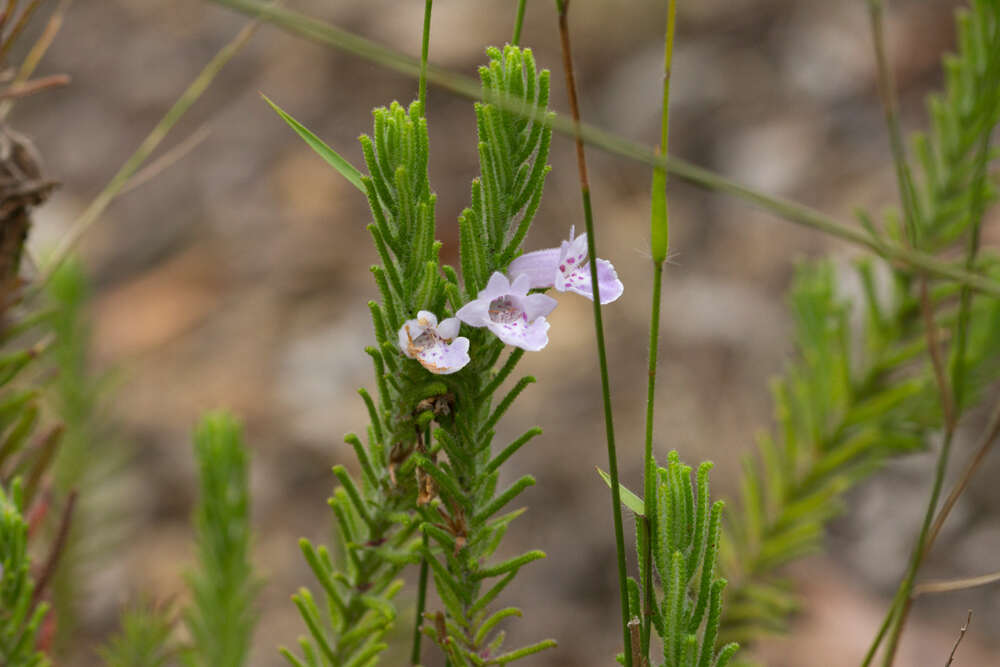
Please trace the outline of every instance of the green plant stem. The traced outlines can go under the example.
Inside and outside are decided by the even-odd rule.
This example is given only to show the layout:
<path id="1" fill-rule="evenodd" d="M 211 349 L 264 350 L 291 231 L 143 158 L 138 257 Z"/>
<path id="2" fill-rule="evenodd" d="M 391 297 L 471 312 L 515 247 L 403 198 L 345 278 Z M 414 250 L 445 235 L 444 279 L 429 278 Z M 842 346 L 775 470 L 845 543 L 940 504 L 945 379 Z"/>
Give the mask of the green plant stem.
<path id="1" fill-rule="evenodd" d="M 936 509 L 946 470 L 954 433 L 954 429 L 948 429 L 935 468 L 935 476 L 930 499 L 916 544 L 912 552 L 908 568 L 898 592 L 899 602 L 899 610 L 890 626 L 889 637 L 883 664 L 888 667 L 892 664 L 898 645 L 912 602 L 912 592 L 917 573 L 923 561 L 925 544 Z"/>
<path id="2" fill-rule="evenodd" d="M 559 18 L 559 28 L 562 56 L 572 117 L 577 128 L 576 147 L 582 202 L 587 233 L 588 253 L 593 290 L 593 313 L 600 372 L 609 467 L 609 474 L 611 478 L 612 508 L 616 545 L 622 621 L 625 666 L 633 667 L 631 638 L 628 626 L 629 618 L 626 563 L 617 459 L 606 352 L 597 271 L 595 234 L 589 184 L 583 143 L 579 133 L 580 117 L 573 69 L 568 26 L 568 0 L 556 0 Z"/>
<path id="3" fill-rule="evenodd" d="M 420 64 L 418 90 L 418 98 L 420 103 L 422 115 L 426 115 L 427 64 L 428 62 L 430 24 L 432 9 L 432 4 L 433 0 L 425 0 L 425 6 L 422 37 L 421 57 Z"/>
<path id="4" fill-rule="evenodd" d="M 429 566 L 427 560 L 428 546 L 428 538 L 425 532 L 422 538 L 423 547 L 421 551 L 416 610 L 414 625 L 411 655 L 411 664 L 416 665 L 420 664 L 422 639 L 421 626 L 425 608 Z M 433 0 L 426 0 L 422 32 L 422 39 L 420 69 L 418 85 L 418 95 L 421 116 L 426 118 L 426 92 L 430 26 Z"/>
<path id="5" fill-rule="evenodd" d="M 990 418 L 989 423 L 974 456 L 967 465 L 955 486 L 949 494 L 942 506 L 933 524 L 925 546 L 925 557 L 934 543 L 948 515 L 987 455 L 1000 434 L 1000 402 L 998 402 Z"/>
<path id="6" fill-rule="evenodd" d="M 413 643 L 411 653 L 411 661 L 412 665 L 420 665 L 422 634 L 421 632 L 422 618 L 424 613 L 426 604 L 426 595 L 428 579 L 428 564 L 425 556 L 421 557 L 418 585 L 416 608 L 416 614 L 414 626 Z M 425 533 L 423 536 L 423 552 L 426 553 L 428 546 L 428 538 Z"/>
<path id="7" fill-rule="evenodd" d="M 645 536 L 643 552 L 637 555 L 643 562 L 643 584 L 642 617 L 640 623 L 639 652 L 640 660 L 636 665 L 642 665 L 642 658 L 648 663 L 653 610 L 655 603 L 655 594 L 653 588 L 652 556 L 653 524 L 648 514 L 639 518 L 636 529 L 643 531 Z M 648 464 L 644 472 L 646 487 L 650 486 L 649 481 L 651 477 Z M 647 493 L 646 497 L 651 498 L 655 497 Z M 648 508 L 652 506 L 648 504 L 644 506 Z"/>
<path id="8" fill-rule="evenodd" d="M 927 279 L 925 275 L 921 279 L 921 308 L 923 312 L 929 351 L 945 417 L 945 437 L 936 465 L 934 482 L 919 535 L 911 555 L 910 563 L 880 632 L 872 644 L 869 655 L 874 655 L 888 626 L 888 638 L 883 665 L 892 666 L 911 606 L 917 573 L 957 495 L 950 495 L 940 517 L 934 522 L 938 502 L 949 460 L 952 440 L 962 410 L 964 365 L 967 343 L 968 322 L 971 312 L 971 292 L 964 285 L 961 294 L 950 388 L 937 340 L 931 302 L 927 293 Z M 920 212 L 903 144 L 892 77 L 885 52 L 883 0 L 868 0 L 870 23 L 878 71 L 878 80 L 903 207 L 908 239 L 913 247 L 919 244 Z M 981 183 L 985 176 L 992 126 L 984 134 L 977 155 L 970 214 L 972 222 L 965 264 L 967 271 L 974 266 L 980 243 L 980 227 L 983 203 Z M 965 477 L 957 488 L 961 494 Z"/>
<path id="9" fill-rule="evenodd" d="M 900 638 L 910 609 L 912 589 L 925 552 L 924 546 L 935 514 L 948 462 L 957 417 L 936 338 L 936 328 L 929 296 L 926 276 L 920 276 L 921 305 L 925 326 L 929 352 L 944 414 L 946 429 L 945 439 L 936 463 L 934 482 L 917 541 L 913 548 L 908 567 L 883 627 L 888 629 L 888 642 L 883 660 L 885 666 L 892 666 Z M 893 79 L 886 54 L 882 0 L 868 0 L 871 33 L 877 68 L 877 80 L 904 212 L 904 223 L 907 241 L 911 247 L 918 247 L 919 213 L 900 128 Z M 881 630 L 869 653 L 873 655 L 885 633 Z"/>
<path id="10" fill-rule="evenodd" d="M 511 45 L 515 46 L 519 45 L 523 24 L 526 4 L 526 0 L 518 0 L 518 5 Z"/>
<path id="11" fill-rule="evenodd" d="M 885 50 L 883 7 L 883 0 L 868 0 L 870 25 L 877 69 L 877 82 L 890 142 L 891 151 L 904 210 L 904 221 L 910 246 L 918 247 L 919 211 L 913 186 L 912 175 L 906 157 L 898 115 L 895 87 Z"/>
<path id="12" fill-rule="evenodd" d="M 862 228 L 842 223 L 819 211 L 798 203 L 763 193 L 676 157 L 659 155 L 648 147 L 622 138 L 608 131 L 556 115 L 549 122 L 554 131 L 579 138 L 584 142 L 602 150 L 653 167 L 662 167 L 671 175 L 701 188 L 734 196 L 790 222 L 816 230 L 868 249 L 889 261 L 908 266 L 912 269 L 956 281 L 985 294 L 1000 296 L 1000 282 L 907 247 L 871 235 Z M 302 14 L 270 6 L 258 0 L 211 0 L 216 3 L 253 15 L 300 36 L 344 51 L 406 75 L 419 76 L 419 63 L 414 59 L 371 41 Z M 482 100 L 533 118 L 542 118 L 544 112 L 538 109 L 534 114 L 515 108 L 514 103 L 490 94 L 475 80 L 429 65 L 427 69 L 427 81 L 468 99 Z"/>
<path id="13" fill-rule="evenodd" d="M 861 664 L 861 667 L 870 667 L 880 644 L 894 619 L 898 610 L 901 598 L 900 593 L 902 591 L 898 590 L 880 627 Z"/>
<path id="14" fill-rule="evenodd" d="M 641 653 L 643 661 L 648 663 L 653 609 L 655 602 L 653 587 L 652 541 L 655 537 L 653 528 L 657 523 L 653 500 L 656 496 L 656 466 L 652 446 L 654 423 L 655 392 L 657 371 L 663 267 L 669 247 L 669 212 L 666 195 L 666 171 L 661 167 L 654 167 L 651 198 L 651 245 L 653 268 L 653 289 L 650 322 L 647 385 L 646 423 L 644 450 L 644 495 L 647 511 L 643 521 L 647 533 L 646 548 L 638 557 L 643 560 L 644 594 L 641 624 Z M 676 24 L 676 0 L 668 0 L 665 34 L 660 143 L 658 153 L 664 154 L 668 153 L 669 139 L 669 105 L 673 47 Z"/>
<path id="15" fill-rule="evenodd" d="M 971 292 L 963 287 L 960 302 L 955 348 L 955 361 L 958 370 L 953 375 L 953 386 L 949 389 L 941 360 L 935 356 L 936 344 L 933 340 L 934 325 L 933 318 L 925 315 L 929 346 L 937 377 L 946 419 L 945 440 L 937 461 L 934 484 L 922 527 L 913 551 L 910 568 L 900 585 L 900 592 L 903 597 L 899 612 L 892 624 L 883 664 L 887 667 L 892 665 L 913 599 L 913 590 L 917 573 L 940 529 L 946 516 L 976 469 L 975 458 L 953 493 L 949 495 L 941 515 L 931 528 L 950 454 L 950 447 L 962 408 L 963 384 L 960 380 L 964 375 L 963 367 L 966 353 L 968 321 L 971 315 Z M 973 218 L 966 258 L 966 267 L 974 266 L 979 249 L 983 209 L 981 179 L 985 178 L 987 158 L 992 129 L 985 134 L 977 154 L 976 175 L 970 214 Z M 925 311 L 931 307 L 926 296 L 926 279 L 922 284 L 924 291 L 922 304 Z M 992 438 L 987 436 L 986 445 L 981 451 L 989 449 Z"/>
<path id="16" fill-rule="evenodd" d="M 648 659 L 653 605 L 655 604 L 652 570 L 651 546 L 654 535 L 651 524 L 655 521 L 655 504 L 650 501 L 656 497 L 656 466 L 652 448 L 656 378 L 658 358 L 658 347 L 663 269 L 663 262 L 653 262 L 653 291 L 651 311 L 649 342 L 645 442 L 644 453 L 644 498 L 647 510 L 644 520 L 647 526 L 647 548 L 638 556 L 644 560 L 643 570 L 644 574 L 644 600 L 641 632 L 642 644 L 642 655 Z"/>
<path id="17" fill-rule="evenodd" d="M 935 515 L 950 455 L 957 419 L 941 358 L 937 338 L 932 305 L 929 296 L 926 279 L 922 277 L 920 285 L 921 308 L 927 340 L 927 344 L 945 420 L 945 436 L 935 467 L 935 475 L 931 493 L 917 540 L 912 550 L 908 567 L 882 627 L 888 629 L 888 642 L 882 664 L 887 667 L 892 665 L 912 602 L 912 593 L 918 571 L 926 554 L 926 546 L 931 524 Z M 873 656 L 886 633 L 881 629 L 868 653 Z"/>
<path id="18" fill-rule="evenodd" d="M 623 624 L 624 650 L 626 658 L 626 667 L 632 667 L 631 654 L 631 643 L 628 631 L 628 619 L 627 578 L 620 492 L 617 459 L 607 363 L 607 359 L 596 271 L 596 262 L 591 261 L 591 276 L 594 287 L 593 306 L 596 338 L 599 360 L 608 456 L 609 460 L 609 474 L 612 480 L 613 518 L 616 544 Z M 588 232 L 588 252 L 590 257 L 596 257 L 593 219 L 589 187 L 581 188 L 586 228 Z"/>

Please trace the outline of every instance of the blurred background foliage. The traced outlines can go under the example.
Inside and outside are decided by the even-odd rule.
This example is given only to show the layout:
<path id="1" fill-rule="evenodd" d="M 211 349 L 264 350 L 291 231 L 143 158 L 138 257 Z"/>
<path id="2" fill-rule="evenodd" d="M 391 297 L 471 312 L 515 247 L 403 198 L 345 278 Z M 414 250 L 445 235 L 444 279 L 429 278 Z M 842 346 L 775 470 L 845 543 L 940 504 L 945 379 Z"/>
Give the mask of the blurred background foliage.
<path id="1" fill-rule="evenodd" d="M 367 267 L 376 259 L 365 229 L 369 216 L 364 198 L 298 141 L 256 95 L 262 90 L 355 164 L 362 164 L 356 137 L 370 127 L 370 108 L 416 96 L 416 81 L 265 28 L 256 35 L 175 129 L 167 146 L 197 138 L 193 153 L 117 201 L 81 244 L 81 269 L 92 279 L 92 297 L 59 292 L 90 323 L 64 322 L 57 354 L 86 386 L 101 385 L 109 367 L 126 369 L 108 404 L 84 406 L 58 379 L 51 411 L 118 453 L 98 463 L 129 462 L 122 486 L 109 489 L 110 504 L 136 525 L 94 568 L 81 556 L 68 583 L 82 590 L 73 646 L 59 664 L 96 665 L 94 647 L 117 628 L 120 609 L 143 593 L 158 601 L 186 596 L 182 564 L 195 562 L 189 523 L 197 493 L 197 475 L 188 440 L 198 414 L 222 404 L 244 416 L 253 454 L 255 561 L 267 579 L 250 665 L 281 664 L 274 646 L 292 641 L 302 628 L 287 593 L 312 580 L 296 546 L 299 537 L 326 541 L 332 463 L 354 464 L 342 433 L 359 429 L 368 418 L 354 388 L 369 382 L 370 362 L 362 351 L 372 338 L 366 302 L 375 295 Z M 876 213 L 898 197 L 879 105 L 864 4 L 782 0 L 681 3 L 673 79 L 672 152 L 764 190 L 804 201 L 846 220 L 857 206 Z M 795 321 L 786 306 L 797 258 L 831 254 L 836 273 L 815 278 L 810 288 L 850 295 L 863 293 L 863 281 L 846 277 L 859 251 L 721 197 L 672 184 L 672 264 L 667 268 L 655 450 L 660 460 L 673 447 L 688 461 L 713 458 L 716 494 L 732 497 L 753 432 L 773 426 L 768 379 L 787 368 Z M 522 498 L 532 508 L 508 534 L 510 555 L 539 546 L 550 558 L 526 570 L 509 593 L 531 615 L 530 636 L 512 626 L 511 642 L 552 635 L 561 646 L 534 659 L 542 665 L 603 665 L 618 648 L 613 544 L 604 484 L 592 473 L 604 454 L 587 302 L 564 300 L 553 315 L 547 354 L 528 355 L 522 369 L 538 378 L 530 400 L 514 406 L 498 439 L 511 440 L 525 424 L 540 423 L 546 432 L 522 452 L 508 482 L 529 471 L 539 480 Z M 243 25 L 243 18 L 197 0 L 73 3 L 38 73 L 67 72 L 73 84 L 18 103 L 10 115 L 11 126 L 31 136 L 61 188 L 37 215 L 31 253 L 43 256 L 207 61 Z M 930 454 L 892 461 L 879 479 L 847 495 L 850 512 L 833 526 L 829 553 L 797 563 L 788 574 L 805 594 L 791 636 L 759 647 L 774 665 L 855 665 L 865 650 L 906 559 L 932 473 Z M 626 295 L 605 310 L 624 484 L 639 487 L 647 305 L 648 168 L 591 151 L 591 177 L 603 256 L 617 263 Z M 651 146 L 658 138 L 663 6 L 579 2 L 571 19 L 584 119 Z M 941 53 L 954 48 L 953 1 L 896 0 L 887 7 L 888 57 L 895 67 L 904 133 L 928 126 L 924 95 L 942 87 Z M 457 264 L 458 217 L 477 167 L 472 103 L 432 88 L 428 95 L 431 169 L 443 261 Z M 977 612 L 961 653 L 968 664 L 988 664 L 1000 600 L 989 587 L 919 601 L 897 664 L 918 665 L 930 654 L 944 658 L 969 606 Z M 1000 464 L 988 462 L 944 532 L 925 574 L 974 575 L 997 569 L 999 492 L 989 482 Z M 437 0 L 431 34 L 430 61 L 474 77 L 486 46 L 510 38 L 515 3 L 504 0 Z M 298 0 L 294 8 L 416 55 L 423 2 Z M 572 144 L 559 137 L 552 142 L 552 172 L 528 245 L 552 247 L 579 218 Z M 543 67 L 558 68 L 555 9 L 547 2 L 531 1 L 522 38 Z M 964 461 L 986 418 L 974 413 L 956 440 L 956 461 Z M 81 487 L 85 465 L 72 462 L 72 441 L 56 478 Z M 999 240 L 995 209 L 984 222 L 983 246 L 995 248 Z M 126 631 L 157 633 L 163 629 L 137 611 Z M 566 110 L 565 90 L 554 85 L 551 106 Z M 40 19 L 27 28 L 25 48 L 45 25 Z M 115 448 L 100 423 L 113 424 Z"/>

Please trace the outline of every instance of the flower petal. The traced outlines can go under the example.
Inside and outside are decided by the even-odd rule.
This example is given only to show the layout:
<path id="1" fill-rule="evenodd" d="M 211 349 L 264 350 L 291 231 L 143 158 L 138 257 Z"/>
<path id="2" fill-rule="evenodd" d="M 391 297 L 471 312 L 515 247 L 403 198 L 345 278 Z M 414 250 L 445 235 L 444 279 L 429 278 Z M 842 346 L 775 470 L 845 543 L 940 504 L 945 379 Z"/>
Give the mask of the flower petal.
<path id="1" fill-rule="evenodd" d="M 444 320 L 437 325 L 437 335 L 444 339 L 450 340 L 456 337 L 459 332 L 460 326 L 459 318 L 453 317 Z"/>
<path id="2" fill-rule="evenodd" d="M 573 267 L 578 267 L 585 263 L 588 256 L 587 235 L 585 232 L 567 242 L 563 242 L 562 247 L 563 253 L 560 258 L 560 264 L 565 263 L 565 270 L 569 270 Z"/>
<path id="3" fill-rule="evenodd" d="M 456 317 L 461 321 L 474 327 L 481 327 L 486 325 L 489 321 L 489 307 L 490 299 L 481 297 L 466 304 L 456 312 Z"/>
<path id="4" fill-rule="evenodd" d="M 405 322 L 398 332 L 398 341 L 401 351 L 409 358 L 415 358 L 417 348 L 413 347 L 413 341 L 422 334 L 424 333 L 425 329 L 416 318 Z"/>
<path id="5" fill-rule="evenodd" d="M 418 322 L 424 327 L 432 329 L 436 327 L 438 323 L 437 317 L 433 312 L 422 310 L 418 312 L 417 317 Z"/>
<path id="6" fill-rule="evenodd" d="M 553 286 L 558 269 L 561 252 L 559 248 L 552 248 L 526 253 L 514 259 L 508 268 L 508 275 L 516 277 L 523 274 L 528 276 L 531 288 L 548 288 Z"/>
<path id="7" fill-rule="evenodd" d="M 612 264 L 606 260 L 596 259 L 601 304 L 606 304 L 617 300 L 623 293 L 623 285 L 619 279 Z M 587 266 L 557 277 L 555 288 L 560 291 L 571 291 L 577 293 L 593 300 L 593 288 L 591 278 L 590 267 Z"/>
<path id="8" fill-rule="evenodd" d="M 531 288 L 531 282 L 529 276 L 522 274 L 515 277 L 510 286 L 509 294 L 524 297 Z"/>
<path id="9" fill-rule="evenodd" d="M 478 294 L 477 299 L 485 299 L 491 300 L 510 292 L 511 285 L 509 279 L 503 274 L 496 270 L 491 276 L 486 287 Z"/>
<path id="10" fill-rule="evenodd" d="M 530 351 L 538 351 L 545 347 L 548 342 L 547 332 L 550 326 L 544 317 L 540 317 L 529 323 L 521 319 L 508 323 L 490 322 L 486 325 L 504 343 Z"/>
<path id="11" fill-rule="evenodd" d="M 468 354 L 469 340 L 464 337 L 459 337 L 449 344 L 439 339 L 437 343 L 418 352 L 416 358 L 426 369 L 435 374 L 453 374 L 469 363 L 470 359 Z"/>
<path id="12" fill-rule="evenodd" d="M 524 309 L 528 322 L 532 321 L 539 317 L 544 317 L 550 314 L 554 310 L 558 303 L 556 299 L 542 294 L 531 294 L 522 299 Z"/>

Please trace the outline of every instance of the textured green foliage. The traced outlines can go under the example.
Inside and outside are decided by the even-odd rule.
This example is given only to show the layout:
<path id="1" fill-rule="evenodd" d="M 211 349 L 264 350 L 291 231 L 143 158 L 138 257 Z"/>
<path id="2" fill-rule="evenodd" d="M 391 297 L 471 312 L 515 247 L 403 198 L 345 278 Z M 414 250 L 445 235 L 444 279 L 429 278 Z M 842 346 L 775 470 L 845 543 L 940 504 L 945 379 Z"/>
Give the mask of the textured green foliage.
<path id="1" fill-rule="evenodd" d="M 371 267 L 382 298 L 380 303 L 369 302 L 377 345 L 366 349 L 374 363 L 378 392 L 374 400 L 365 389 L 359 390 L 371 417 L 366 443 L 352 433 L 344 439 L 355 451 L 361 471 L 360 482 L 341 465 L 333 470 L 341 485 L 330 500 L 340 540 L 337 555 L 303 540 L 300 547 L 323 590 L 326 604 L 318 605 L 311 592 L 303 588 L 293 598 L 306 623 L 310 636 L 300 638 L 301 659 L 283 647 L 282 653 L 293 665 L 368 665 L 387 646 L 381 639 L 394 623 L 397 614 L 393 601 L 402 584 L 397 578 L 407 564 L 420 560 L 417 551 L 419 522 L 412 513 L 417 497 L 414 451 L 425 446 L 419 439 L 420 429 L 436 403 L 446 404 L 447 387 L 415 362 L 403 358 L 397 346 L 397 330 L 422 308 L 440 314 L 447 298 L 438 258 L 440 243 L 435 241 L 434 198 L 427 179 L 428 140 L 427 124 L 416 101 L 407 110 L 398 104 L 374 110 L 374 135 L 360 137 L 369 175 L 360 177 L 375 220 L 368 226 L 382 264 Z"/>
<path id="2" fill-rule="evenodd" d="M 640 581 L 652 580 L 654 587 L 650 622 L 663 643 L 663 667 L 724 667 L 738 650 L 737 644 L 731 643 L 716 650 L 722 611 L 722 597 L 727 581 L 715 575 L 720 543 L 721 519 L 724 502 L 710 502 L 709 475 L 712 463 L 701 463 L 697 472 L 697 483 L 692 483 L 692 468 L 681 463 L 677 451 L 670 451 L 666 468 L 655 468 L 655 504 L 647 509 L 650 531 L 645 531 L 646 517 L 637 516 L 637 548 L 640 554 L 650 550 L 654 573 L 640 572 Z M 638 617 L 641 613 L 639 599 L 647 599 L 646 587 L 632 580 L 630 584 L 632 616 Z M 640 568 L 645 560 L 639 558 Z"/>
<path id="3" fill-rule="evenodd" d="M 387 109 L 381 108 L 374 111 L 374 131 L 372 136 L 361 136 L 361 143 L 369 175 L 362 178 L 375 222 L 369 227 L 383 266 L 373 268 L 383 301 L 380 307 L 384 324 L 393 335 L 406 319 L 422 309 L 437 313 L 444 305 L 443 279 L 440 274 L 438 259 L 440 244 L 435 238 L 435 213 L 436 195 L 431 193 L 427 176 L 428 148 L 427 122 L 418 103 L 414 101 L 407 110 L 395 102 Z"/>
<path id="4" fill-rule="evenodd" d="M 251 542 L 249 480 L 249 454 L 243 442 L 242 427 L 233 417 L 223 412 L 204 416 L 195 433 L 195 451 L 200 477 L 200 495 L 194 518 L 199 566 L 185 577 L 192 595 L 192 605 L 185 610 L 184 619 L 192 637 L 192 649 L 184 655 L 187 665 L 211 667 L 238 667 L 245 663 L 257 615 L 255 603 L 260 584 L 250 561 Z"/>
<path id="5" fill-rule="evenodd" d="M 922 450 L 943 422 L 937 386 L 927 352 L 917 279 L 910 271 L 878 261 L 862 261 L 856 266 L 860 293 L 849 297 L 841 288 L 848 276 L 824 262 L 801 265 L 789 298 L 796 323 L 796 358 L 773 387 L 777 429 L 758 438 L 758 457 L 746 460 L 741 511 L 726 532 L 724 570 L 733 585 L 723 624 L 723 637 L 748 641 L 761 634 L 781 630 L 797 603 L 790 586 L 775 573 L 781 566 L 820 547 L 826 523 L 841 510 L 843 493 L 875 471 L 887 457 Z M 948 254 L 958 242 L 977 248 L 979 220 L 997 192 L 987 175 L 989 133 L 1000 117 L 1000 92 L 995 84 L 1000 68 L 1000 1 L 982 0 L 958 17 L 959 55 L 946 57 L 947 86 L 943 96 L 931 98 L 932 131 L 915 139 L 922 170 L 915 186 L 917 237 L 923 250 Z M 954 336 L 939 335 L 953 342 L 951 383 L 962 407 L 973 404 L 982 395 L 982 388 L 1000 374 L 1000 306 L 994 298 L 962 296 L 955 286 L 941 285 L 930 290 L 938 328 L 958 330 Z M 899 216 L 891 213 L 880 231 L 866 214 L 861 219 L 873 234 L 902 238 Z M 996 276 L 997 259 L 987 256 L 978 261 L 979 266 Z"/>
<path id="6" fill-rule="evenodd" d="M 836 293 L 837 274 L 829 263 L 800 265 L 790 299 L 796 323 L 796 359 L 773 385 L 777 426 L 775 433 L 758 436 L 758 457 L 745 461 L 741 513 L 727 526 L 724 571 L 733 583 L 723 627 L 724 638 L 747 641 L 762 633 L 782 629 L 786 616 L 796 608 L 794 595 L 775 571 L 786 563 L 820 548 L 826 523 L 841 511 L 844 492 L 873 473 L 889 457 L 923 450 L 943 421 L 933 372 L 926 357 L 926 346 L 917 301 L 910 295 L 909 281 L 899 276 L 892 278 L 892 297 L 881 300 L 876 293 L 873 263 L 861 262 L 857 269 L 863 289 L 859 304 Z M 974 344 L 969 346 L 969 367 L 977 370 L 966 375 L 971 397 L 979 396 L 987 380 L 1000 372 L 1000 304 L 984 300 L 975 303 L 972 319 Z M 938 317 L 943 323 L 955 318 L 954 304 Z M 863 322 L 859 332 L 851 326 L 852 318 Z M 943 301 L 952 289 L 938 290 Z"/>
<path id="7" fill-rule="evenodd" d="M 445 651 L 454 666 L 507 664 L 555 645 L 550 639 L 513 651 L 502 651 L 504 633 L 496 628 L 503 619 L 522 614 L 516 607 L 493 612 L 490 607 L 523 566 L 545 555 L 534 550 L 498 563 L 490 561 L 518 510 L 509 511 L 509 505 L 535 481 L 529 474 L 498 491 L 499 467 L 541 431 L 533 428 L 496 453 L 493 449 L 494 427 L 515 399 L 535 378 L 524 377 L 496 402 L 494 396 L 523 356 L 523 350 L 515 350 L 499 365 L 504 344 L 485 329 L 466 330 L 470 343 L 470 364 L 458 374 L 442 377 L 455 399 L 453 409 L 433 415 L 438 428 L 429 428 L 427 440 L 434 442 L 430 451 L 418 455 L 419 472 L 430 480 L 438 499 L 422 506 L 423 530 L 431 545 L 424 551 L 445 611 L 423 630 Z M 545 124 L 549 73 L 537 70 L 531 51 L 508 46 L 504 50 L 488 49 L 490 64 L 479 69 L 485 96 L 519 102 L 524 111 L 536 110 L 525 119 L 488 103 L 476 104 L 481 175 L 472 185 L 472 205 L 459 216 L 463 283 L 469 298 L 474 297 L 494 270 L 503 270 L 518 253 L 542 193 L 551 131 Z"/>
<path id="8" fill-rule="evenodd" d="M 36 637 L 47 610 L 47 605 L 34 600 L 34 585 L 30 572 L 31 564 L 27 550 L 28 527 L 23 515 L 24 503 L 23 488 L 19 480 L 15 479 L 7 493 L 0 485 L 0 664 L 24 667 L 38 667 L 50 664 L 43 654 L 35 650 Z"/>
<path id="9" fill-rule="evenodd" d="M 549 95 L 549 71 L 538 72 L 531 50 L 508 46 L 501 51 L 495 48 L 486 50 L 491 62 L 479 70 L 485 99 L 502 100 L 510 105 L 502 109 L 494 103 L 476 103 L 476 112 L 481 176 L 473 181 L 471 206 L 459 216 L 462 272 L 467 293 L 472 297 L 483 287 L 493 271 L 504 269 L 517 255 L 539 204 L 546 175 L 550 169 L 547 163 L 552 131 L 547 122 L 553 115 L 545 110 Z"/>
<path id="10" fill-rule="evenodd" d="M 995 0 L 975 0 L 969 9 L 960 10 L 956 17 L 958 54 L 945 56 L 944 63 L 946 85 L 942 94 L 930 96 L 929 107 L 931 124 L 929 132 L 917 134 L 913 140 L 921 171 L 916 193 L 918 231 L 921 247 L 938 250 L 966 236 L 972 227 L 977 227 L 985 205 L 996 197 L 996 186 L 987 175 L 983 165 L 998 154 L 989 148 L 990 133 L 1000 120 L 1000 16 L 1000 4 Z"/>
<path id="11" fill-rule="evenodd" d="M 387 646 L 381 639 L 397 618 L 393 600 L 402 585 L 397 578 L 407 564 L 420 560 L 416 552 L 419 521 L 412 514 L 417 494 L 413 453 L 424 444 L 418 441 L 420 415 L 429 411 L 448 389 L 417 363 L 403 358 L 397 346 L 397 330 L 422 308 L 440 314 L 446 299 L 438 258 L 440 243 L 435 240 L 434 197 L 427 181 L 428 138 L 426 122 L 416 101 L 407 110 L 398 104 L 374 110 L 374 135 L 360 137 L 369 175 L 361 177 L 375 221 L 368 226 L 382 264 L 371 267 L 381 295 L 381 303 L 369 302 L 377 345 L 366 349 L 374 363 L 378 392 L 374 400 L 365 389 L 359 390 L 371 417 L 366 443 L 351 433 L 344 440 L 354 448 L 362 474 L 359 482 L 341 465 L 333 470 L 341 485 L 329 502 L 337 521 L 339 553 L 334 554 L 303 539 L 299 546 L 323 590 L 325 604 L 318 605 L 311 592 L 303 588 L 293 598 L 306 623 L 310 636 L 299 638 L 302 659 L 283 648 L 282 653 L 292 664 L 313 666 L 368 665 Z"/>
<path id="12" fill-rule="evenodd" d="M 506 664 L 551 645 L 550 641 L 504 653 L 497 623 L 519 612 L 508 609 L 491 614 L 487 609 L 522 566 L 543 555 L 534 551 L 506 562 L 487 564 L 517 511 L 500 514 L 532 480 L 526 477 L 498 494 L 499 467 L 540 431 L 534 428 L 499 452 L 491 452 L 494 427 L 531 378 L 523 379 L 495 405 L 494 396 L 524 354 L 519 349 L 500 362 L 504 345 L 485 330 L 469 330 L 471 363 L 452 375 L 434 375 L 399 351 L 396 334 L 406 320 L 427 309 L 443 320 L 482 285 L 492 270 L 502 270 L 517 254 L 541 194 L 551 131 L 538 121 L 522 119 L 487 104 L 476 105 L 484 176 L 473 184 L 473 205 L 460 216 L 463 283 L 454 269 L 440 264 L 434 217 L 435 199 L 427 179 L 427 123 L 417 102 L 406 109 L 395 103 L 374 111 L 374 134 L 360 138 L 368 175 L 361 177 L 375 221 L 369 226 L 381 264 L 371 267 L 382 301 L 369 303 L 377 344 L 367 350 L 375 365 L 377 397 L 360 390 L 371 419 L 366 442 L 352 433 L 345 438 L 357 456 L 360 479 L 339 465 L 333 470 L 341 485 L 330 500 L 340 538 L 338 554 L 302 540 L 302 551 L 322 587 L 325 605 L 304 588 L 294 598 L 310 633 L 300 640 L 301 658 L 282 648 L 282 653 L 295 666 L 371 665 L 386 645 L 382 640 L 397 618 L 393 599 L 402 584 L 397 578 L 407 565 L 426 559 L 446 609 L 422 630 L 440 643 L 455 665 Z M 507 47 L 505 51 L 490 49 L 491 64 L 481 72 L 485 88 L 531 107 L 548 101 L 548 72 L 537 72 L 530 52 Z M 483 593 L 484 580 L 501 579 Z"/>
<path id="13" fill-rule="evenodd" d="M 173 628 L 168 609 L 142 604 L 138 604 L 125 610 L 121 618 L 121 629 L 98 652 L 107 667 L 163 667 L 168 664 L 172 654 L 169 641 Z"/>

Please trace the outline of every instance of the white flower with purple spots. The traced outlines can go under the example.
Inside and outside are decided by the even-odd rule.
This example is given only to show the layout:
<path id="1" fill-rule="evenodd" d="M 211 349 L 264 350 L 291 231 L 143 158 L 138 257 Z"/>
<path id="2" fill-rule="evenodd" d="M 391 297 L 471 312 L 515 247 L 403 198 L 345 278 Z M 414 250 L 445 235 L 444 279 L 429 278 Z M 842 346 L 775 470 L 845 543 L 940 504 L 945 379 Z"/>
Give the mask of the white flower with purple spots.
<path id="1" fill-rule="evenodd" d="M 529 276 L 519 276 L 511 283 L 505 275 L 494 271 L 485 289 L 481 290 L 476 299 L 463 306 L 456 314 L 460 320 L 474 327 L 486 327 L 505 343 L 530 351 L 539 351 L 548 344 L 547 331 L 550 325 L 545 318 L 557 305 L 556 299 L 540 294 L 527 294 L 531 288 Z"/>
<path id="2" fill-rule="evenodd" d="M 526 275 L 529 279 L 531 289 L 552 287 L 561 292 L 569 291 L 577 293 L 593 300 L 593 289 L 588 258 L 587 237 L 586 233 L 573 237 L 575 229 L 571 228 L 570 240 L 561 242 L 561 248 L 552 248 L 525 253 L 514 260 L 509 266 L 508 273 L 512 276 Z M 612 264 L 604 259 L 596 259 L 599 290 L 601 303 L 606 304 L 618 299 L 623 292 L 623 285 L 619 279 Z"/>
<path id="3" fill-rule="evenodd" d="M 419 311 L 416 319 L 407 320 L 398 332 L 400 349 L 408 358 L 415 359 L 429 371 L 436 374 L 448 374 L 455 373 L 469 363 L 470 359 L 468 354 L 469 342 L 467 338 L 457 336 L 460 326 L 459 319 L 452 317 L 438 323 L 436 315 L 428 311 Z"/>

